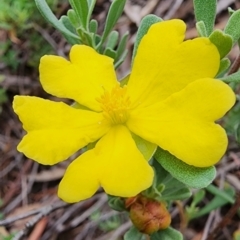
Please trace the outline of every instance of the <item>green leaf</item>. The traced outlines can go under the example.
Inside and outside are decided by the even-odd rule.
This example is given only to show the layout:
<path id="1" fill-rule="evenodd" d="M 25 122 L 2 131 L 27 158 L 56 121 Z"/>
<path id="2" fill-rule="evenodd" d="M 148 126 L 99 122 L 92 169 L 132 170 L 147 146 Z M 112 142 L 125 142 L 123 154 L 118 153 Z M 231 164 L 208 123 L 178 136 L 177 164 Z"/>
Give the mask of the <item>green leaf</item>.
<path id="1" fill-rule="evenodd" d="M 170 227 L 167 228 L 167 229 L 159 231 L 155 233 L 150 236 L 150 240 L 183 240 L 183 238 L 182 234 L 178 231 Z"/>
<path id="2" fill-rule="evenodd" d="M 63 23 L 63 24 L 67 29 L 73 33 L 77 32 L 76 31 L 75 27 L 73 26 L 71 22 L 67 16 L 63 15 L 60 19 L 59 21 L 62 23 Z"/>
<path id="3" fill-rule="evenodd" d="M 115 63 L 114 61 L 114 66 L 116 70 L 124 61 L 128 53 L 128 50 L 126 49 L 121 56 Z"/>
<path id="4" fill-rule="evenodd" d="M 80 0 L 82 1 L 76 0 L 69 0 L 69 2 L 75 12 L 77 17 L 78 17 L 80 22 L 81 22 L 83 28 L 86 30 L 88 29 L 88 21 L 87 23 L 88 17 L 88 4 L 87 0 Z"/>
<path id="5" fill-rule="evenodd" d="M 216 46 L 219 52 L 221 60 L 224 57 L 231 51 L 233 43 L 232 37 L 229 35 L 224 33 L 220 30 L 214 30 L 209 37 L 210 41 Z"/>
<path id="6" fill-rule="evenodd" d="M 237 127 L 235 133 L 235 137 L 236 139 L 238 144 L 240 144 L 240 125 L 238 122 Z M 1 101 L 1 100 L 0 99 L 0 101 Z"/>
<path id="7" fill-rule="evenodd" d="M 221 78 L 219 79 L 227 83 L 240 83 L 240 71 L 237 72 L 232 74 Z"/>
<path id="8" fill-rule="evenodd" d="M 116 196 L 108 195 L 108 203 L 111 208 L 117 211 L 124 211 L 126 210 L 124 200 L 121 198 Z"/>
<path id="9" fill-rule="evenodd" d="M 231 15 L 231 16 L 228 21 L 225 27 L 224 32 L 232 37 L 233 41 L 233 44 L 235 44 L 238 40 L 240 37 L 240 28 L 237 26 L 239 26 L 240 18 L 240 9 L 236 11 Z"/>
<path id="10" fill-rule="evenodd" d="M 80 37 L 82 43 L 91 47 L 95 48 L 95 44 L 93 38 L 93 33 L 91 33 L 85 30 L 84 28 L 80 27 L 76 29 L 78 30 L 77 31 Z"/>
<path id="11" fill-rule="evenodd" d="M 0 89 L 0 104 L 1 104 L 7 101 L 8 99 L 6 92 L 6 90 L 1 88 Z"/>
<path id="12" fill-rule="evenodd" d="M 124 240 L 147 240 L 146 235 L 138 231 L 139 230 L 135 227 L 133 226 L 125 233 L 124 238 Z"/>
<path id="13" fill-rule="evenodd" d="M 126 86 L 130 77 L 130 74 L 129 74 L 127 75 L 123 78 L 120 80 L 120 85 L 122 88 L 125 84 Z"/>
<path id="14" fill-rule="evenodd" d="M 203 21 L 206 27 L 206 31 L 208 37 L 209 36 L 213 30 L 215 21 L 216 14 L 217 0 L 193 0 L 194 6 L 194 11 L 197 22 Z"/>
<path id="15" fill-rule="evenodd" d="M 153 166 L 155 170 L 155 177 L 153 185 L 154 191 L 157 192 L 161 193 L 157 195 L 159 195 L 158 200 L 163 201 L 177 200 L 181 200 L 189 198 L 192 194 L 190 190 L 187 188 L 185 184 L 181 182 L 176 179 L 168 172 L 155 160 L 153 162 Z M 150 194 L 152 190 L 150 188 Z"/>
<path id="16" fill-rule="evenodd" d="M 146 160 L 149 161 L 151 159 L 155 152 L 157 148 L 157 145 L 147 141 L 143 139 L 137 135 L 136 135 L 133 133 L 131 133 L 136 145 L 139 150 L 143 155 Z"/>
<path id="17" fill-rule="evenodd" d="M 94 19 L 92 19 L 89 24 L 89 31 L 95 34 L 97 33 L 98 26 L 98 22 Z"/>
<path id="18" fill-rule="evenodd" d="M 223 58 L 222 60 L 221 58 L 219 69 L 217 75 L 216 79 L 217 78 L 219 78 L 223 76 L 229 68 L 231 64 L 231 61 L 227 58 Z"/>
<path id="19" fill-rule="evenodd" d="M 73 9 L 69 9 L 71 10 L 68 10 L 67 15 L 69 19 L 69 20 L 74 27 L 75 27 L 75 31 L 76 31 L 76 28 L 79 27 L 80 27 L 80 22 L 79 22 L 75 12 Z"/>
<path id="20" fill-rule="evenodd" d="M 106 50 L 105 48 L 104 55 L 111 57 L 113 59 L 115 59 L 116 55 L 116 51 L 112 50 L 111 48 L 107 48 Z"/>
<path id="21" fill-rule="evenodd" d="M 124 53 L 125 52 L 127 51 L 126 48 L 128 38 L 129 34 L 127 31 L 122 37 L 120 41 L 116 50 L 117 54 L 116 56 L 116 60 L 119 60 Z"/>
<path id="22" fill-rule="evenodd" d="M 68 17 L 64 15 L 64 16 L 61 17 L 59 21 L 70 31 L 73 33 L 75 33 L 76 29 L 73 26 Z M 72 45 L 76 44 L 80 44 L 81 43 L 80 40 L 77 40 L 66 34 L 64 34 L 64 35 L 68 42 L 69 43 Z"/>
<path id="23" fill-rule="evenodd" d="M 116 46 L 118 41 L 119 33 L 117 31 L 113 31 L 109 34 L 108 39 L 106 44 L 106 48 L 114 49 Z"/>
<path id="24" fill-rule="evenodd" d="M 188 215 L 188 219 L 191 220 L 197 218 L 198 218 L 207 214 L 216 209 L 218 209 L 226 204 L 227 204 L 230 202 L 218 195 L 215 196 L 215 197 L 202 208 L 199 211 L 191 213 L 192 214 Z M 229 196 L 233 197 L 235 193 L 235 191 L 231 188 L 228 187 L 228 188 L 222 190 L 223 192 Z"/>
<path id="25" fill-rule="evenodd" d="M 215 167 L 199 168 L 189 165 L 185 163 L 169 153 L 169 152 L 159 148 L 158 149 L 155 155 L 156 160 L 161 164 L 163 168 L 169 172 L 172 176 L 185 184 L 190 187 L 195 188 L 203 188 L 208 186 L 214 179 L 216 175 L 216 171 Z"/>
<path id="26" fill-rule="evenodd" d="M 233 197 L 229 196 L 229 194 L 227 194 L 223 191 L 211 184 L 207 187 L 206 186 L 206 190 L 215 195 L 215 196 L 219 196 L 223 199 L 232 204 L 234 204 L 235 201 Z"/>
<path id="27" fill-rule="evenodd" d="M 207 32 L 206 27 L 203 21 L 198 22 L 196 24 L 196 28 L 199 35 L 199 36 L 203 37 L 207 37 Z"/>
<path id="28" fill-rule="evenodd" d="M 193 200 L 191 205 L 195 206 L 201 202 L 205 196 L 206 193 L 205 190 L 201 189 L 193 195 Z"/>
<path id="29" fill-rule="evenodd" d="M 68 30 L 56 17 L 52 12 L 45 0 L 35 0 L 36 5 L 38 8 L 43 17 L 57 29 L 64 34 L 76 39 L 79 40 L 79 37 Z"/>
<path id="30" fill-rule="evenodd" d="M 88 2 L 88 10 L 87 23 L 90 21 L 94 7 L 96 3 L 96 0 L 87 0 Z"/>
<path id="31" fill-rule="evenodd" d="M 150 15 L 145 16 L 141 21 L 140 25 L 138 29 L 136 38 L 133 51 L 132 62 L 133 63 L 135 57 L 137 52 L 137 50 L 141 40 L 143 37 L 148 31 L 152 24 L 163 21 L 163 20 L 155 15 L 150 14 Z"/>
<path id="32" fill-rule="evenodd" d="M 101 41 L 98 47 L 100 47 L 104 42 L 111 31 L 120 17 L 122 15 L 123 11 L 126 1 L 127 0 L 114 0 L 111 5 L 107 16 L 104 30 Z"/>

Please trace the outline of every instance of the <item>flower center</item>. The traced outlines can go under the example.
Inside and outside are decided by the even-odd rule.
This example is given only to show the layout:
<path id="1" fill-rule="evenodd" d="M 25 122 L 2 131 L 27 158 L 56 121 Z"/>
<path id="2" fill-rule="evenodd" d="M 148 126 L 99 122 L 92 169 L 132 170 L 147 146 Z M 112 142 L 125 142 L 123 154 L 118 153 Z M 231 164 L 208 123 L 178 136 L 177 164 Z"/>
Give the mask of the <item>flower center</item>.
<path id="1" fill-rule="evenodd" d="M 97 98 L 97 100 L 101 105 L 102 111 L 103 109 L 103 114 L 106 119 L 110 120 L 112 124 L 121 124 L 126 122 L 129 116 L 129 112 L 128 111 L 130 104 L 130 99 L 128 95 L 127 94 L 127 86 L 125 85 L 124 87 L 120 87 L 120 85 L 115 86 L 111 91 L 107 91 L 105 90 L 103 95 L 99 98 Z"/>

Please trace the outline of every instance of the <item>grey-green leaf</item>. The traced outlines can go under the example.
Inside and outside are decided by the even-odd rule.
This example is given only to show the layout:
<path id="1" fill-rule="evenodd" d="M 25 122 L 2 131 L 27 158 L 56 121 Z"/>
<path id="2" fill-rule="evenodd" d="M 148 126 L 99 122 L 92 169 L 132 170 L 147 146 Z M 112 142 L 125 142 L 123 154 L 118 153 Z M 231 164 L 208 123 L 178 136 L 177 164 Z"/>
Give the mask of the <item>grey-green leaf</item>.
<path id="1" fill-rule="evenodd" d="M 170 227 L 167 228 L 167 229 L 159 231 L 155 233 L 150 236 L 150 240 L 183 240 L 183 238 L 182 234 L 178 231 Z"/>
<path id="2" fill-rule="evenodd" d="M 144 240 L 148 239 L 146 237 L 146 234 L 145 236 L 142 232 L 141 234 L 136 227 L 132 226 L 125 234 L 124 236 L 124 240 Z"/>
<path id="3" fill-rule="evenodd" d="M 213 166 L 205 168 L 198 168 L 187 164 L 177 158 L 169 153 L 169 152 L 159 148 L 155 154 L 156 159 L 162 166 L 166 171 L 170 172 L 171 175 L 188 186 L 194 188 L 203 188 L 208 186 L 214 179 L 216 175 L 216 170 Z"/>
<path id="4" fill-rule="evenodd" d="M 117 52 L 116 59 L 118 60 L 123 54 L 126 50 L 126 47 L 129 34 L 127 31 L 122 37 L 118 45 L 116 52 Z"/>
<path id="5" fill-rule="evenodd" d="M 87 30 L 88 26 L 88 4 L 87 0 L 80 0 L 82 1 L 76 0 L 69 0 L 70 5 L 71 5 L 75 12 L 81 23 L 83 28 L 86 30 Z"/>
<path id="6" fill-rule="evenodd" d="M 151 159 L 155 152 L 157 148 L 157 145 L 147 141 L 143 139 L 137 135 L 136 136 L 133 132 L 132 134 L 132 137 L 134 140 L 137 147 L 147 161 Z"/>
<path id="7" fill-rule="evenodd" d="M 189 198 L 192 194 L 188 187 L 183 183 L 176 179 L 167 171 L 161 166 L 158 161 L 154 160 L 152 164 L 155 170 L 155 175 L 154 186 L 159 192 L 159 186 L 161 190 L 161 192 L 160 190 L 161 195 L 159 199 L 161 201 L 181 200 Z"/>
<path id="8" fill-rule="evenodd" d="M 60 20 L 59 21 L 70 31 L 73 33 L 75 33 L 76 29 L 77 28 L 73 27 L 72 23 L 68 17 L 64 15 L 60 18 Z M 67 39 L 68 43 L 70 43 L 72 45 L 76 44 L 80 44 L 81 43 L 80 40 L 75 39 L 68 35 L 63 33 L 65 38 Z"/>
<path id="9" fill-rule="evenodd" d="M 127 0 L 114 0 L 111 5 L 109 10 L 108 13 L 106 20 L 104 31 L 102 36 L 101 45 L 104 42 L 111 31 L 120 17 L 122 15 L 123 11 L 126 1 Z"/>
<path id="10" fill-rule="evenodd" d="M 89 22 L 92 15 L 93 10 L 96 3 L 96 0 L 87 0 L 88 2 L 88 11 L 87 22 Z"/>
<path id="11" fill-rule="evenodd" d="M 207 37 L 207 32 L 205 24 L 203 21 L 200 21 L 196 23 L 196 28 L 199 35 L 199 36 L 203 37 Z"/>
<path id="12" fill-rule="evenodd" d="M 65 16 L 64 14 L 60 19 L 59 21 L 70 31 L 73 33 L 77 32 L 76 31 L 75 27 L 73 26 L 71 21 L 70 21 L 69 17 Z"/>
<path id="13" fill-rule="evenodd" d="M 125 84 L 126 86 L 128 82 L 130 77 L 130 74 L 127 75 L 121 79 L 120 80 L 120 85 L 122 88 Z"/>
<path id="14" fill-rule="evenodd" d="M 145 16 L 141 21 L 140 25 L 137 32 L 136 40 L 134 46 L 132 60 L 132 64 L 133 62 L 137 52 L 137 50 L 141 41 L 141 40 L 145 34 L 147 34 L 148 31 L 152 24 L 163 21 L 163 20 L 155 15 L 150 14 L 150 15 Z"/>
<path id="15" fill-rule="evenodd" d="M 217 74 L 217 78 L 218 78 L 222 77 L 229 68 L 231 64 L 231 61 L 227 58 L 223 58 L 222 60 L 221 58 L 219 69 Z"/>
<path id="16" fill-rule="evenodd" d="M 74 27 L 75 27 L 75 32 L 76 30 L 76 28 L 80 27 L 80 23 L 79 20 L 76 15 L 75 11 L 73 9 L 69 9 L 67 13 L 67 15 L 69 19 L 69 20 Z"/>
<path id="17" fill-rule="evenodd" d="M 123 198 L 118 197 L 116 196 L 108 195 L 108 203 L 111 208 L 117 211 L 120 211 L 121 212 L 126 210 L 125 204 Z"/>
<path id="18" fill-rule="evenodd" d="M 218 209 L 223 206 L 230 203 L 228 201 L 220 196 L 218 195 L 216 195 L 211 201 L 198 211 L 193 213 L 189 215 L 188 216 L 189 220 L 195 219 L 205 215 L 216 209 Z M 228 196 L 233 198 L 235 194 L 235 191 L 231 188 L 228 187 L 228 188 L 221 190 L 225 193 L 224 194 L 228 195 Z"/>
<path id="19" fill-rule="evenodd" d="M 38 8 L 43 17 L 57 29 L 61 32 L 69 36 L 78 40 L 80 39 L 79 37 L 68 30 L 56 17 L 52 12 L 45 0 L 35 0 L 36 5 Z"/>
<path id="20" fill-rule="evenodd" d="M 224 31 L 225 33 L 230 35 L 231 36 L 233 40 L 233 44 L 237 42 L 240 37 L 240 28 L 238 27 L 240 22 L 240 9 L 236 11 L 230 16 L 230 17 L 225 27 Z"/>
<path id="21" fill-rule="evenodd" d="M 106 48 L 114 49 L 116 46 L 118 41 L 119 33 L 117 31 L 113 31 L 109 34 L 108 39 L 106 44 Z"/>
<path id="22" fill-rule="evenodd" d="M 120 58 L 116 61 L 114 61 L 114 66 L 116 70 L 124 61 L 128 53 L 128 51 L 126 48 L 125 50 L 122 54 Z"/>
<path id="23" fill-rule="evenodd" d="M 105 48 L 104 55 L 105 55 L 113 59 L 115 59 L 116 55 L 116 51 L 112 50 L 111 48 L 107 48 L 106 50 Z"/>
<path id="24" fill-rule="evenodd" d="M 98 25 L 98 24 L 97 20 L 93 19 L 92 19 L 89 24 L 89 31 L 95 34 L 97 33 Z"/>
<path id="25" fill-rule="evenodd" d="M 194 9 L 195 15 L 197 22 L 203 21 L 206 27 L 207 36 L 209 36 L 213 30 L 214 25 L 215 21 L 216 14 L 217 0 L 195 0 L 193 1 L 194 5 Z"/>
<path id="26" fill-rule="evenodd" d="M 240 71 L 237 72 L 232 74 L 224 77 L 220 78 L 221 80 L 227 83 L 240 83 Z"/>
<path id="27" fill-rule="evenodd" d="M 226 34 L 220 30 L 214 30 L 209 37 L 210 41 L 216 46 L 219 52 L 221 60 L 224 57 L 231 51 L 233 43 L 232 37 L 230 35 Z"/>

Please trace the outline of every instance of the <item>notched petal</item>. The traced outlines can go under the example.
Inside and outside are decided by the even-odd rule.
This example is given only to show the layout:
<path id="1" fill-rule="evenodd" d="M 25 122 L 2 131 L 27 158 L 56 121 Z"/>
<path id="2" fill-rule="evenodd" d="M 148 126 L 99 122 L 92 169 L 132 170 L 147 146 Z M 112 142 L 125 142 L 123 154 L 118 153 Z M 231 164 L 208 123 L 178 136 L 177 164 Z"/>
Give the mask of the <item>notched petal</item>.
<path id="1" fill-rule="evenodd" d="M 26 156 L 35 160 L 42 164 L 52 165 L 66 159 L 78 150 L 91 142 L 94 142 L 108 131 L 109 127 L 103 120 L 102 114 L 86 110 L 76 109 L 69 106 L 62 102 L 55 102 L 35 97 L 23 96 L 15 96 L 13 105 L 14 110 L 23 124 L 23 126 L 27 133 L 23 138 L 18 147 L 19 151 L 24 153 Z"/>

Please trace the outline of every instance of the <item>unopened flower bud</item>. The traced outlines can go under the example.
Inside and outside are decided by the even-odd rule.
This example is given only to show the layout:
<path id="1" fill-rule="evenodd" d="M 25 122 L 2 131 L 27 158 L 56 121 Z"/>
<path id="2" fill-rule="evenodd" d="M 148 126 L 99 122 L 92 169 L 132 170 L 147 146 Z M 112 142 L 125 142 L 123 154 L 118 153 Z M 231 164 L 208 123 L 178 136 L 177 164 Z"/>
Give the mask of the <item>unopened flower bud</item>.
<path id="1" fill-rule="evenodd" d="M 155 201 L 157 200 L 147 198 L 143 196 L 140 195 L 135 198 L 131 198 L 130 200 L 126 199 L 126 207 L 130 207 L 130 218 L 135 226 L 139 231 L 147 234 L 151 234 L 157 231 L 165 229 L 170 225 L 171 221 L 171 217 L 163 202 Z M 131 204 L 130 206 L 128 205 Z"/>

